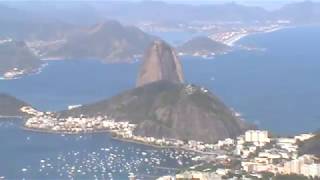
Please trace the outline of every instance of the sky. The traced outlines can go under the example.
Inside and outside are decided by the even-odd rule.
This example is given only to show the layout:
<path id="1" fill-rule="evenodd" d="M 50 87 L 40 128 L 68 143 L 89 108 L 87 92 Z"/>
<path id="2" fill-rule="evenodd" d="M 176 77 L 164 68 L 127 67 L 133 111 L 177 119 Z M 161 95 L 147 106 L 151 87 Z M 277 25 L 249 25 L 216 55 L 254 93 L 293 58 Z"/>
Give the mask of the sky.
<path id="1" fill-rule="evenodd" d="M 304 0 L 163 0 L 161 1 L 172 2 L 178 2 L 195 3 L 216 3 L 231 2 L 248 3 L 259 3 L 263 4 L 268 3 L 288 3 L 297 2 L 306 1 Z M 317 2 L 316 1 L 320 2 L 320 0 L 309 0 Z M 141 1 L 139 0 L 128 0 L 131 1 Z M 146 1 L 154 1 L 152 0 L 143 0 Z M 127 0 L 122 0 L 125 1 Z M 105 0 L 107 1 L 109 0 Z"/>
<path id="2" fill-rule="evenodd" d="M 234 2 L 241 4 L 255 6 L 260 6 L 269 9 L 276 9 L 282 7 L 283 5 L 292 3 L 297 2 L 307 1 L 320 2 L 320 0 L 161 0 L 170 3 L 179 3 L 196 4 L 196 5 L 203 4 L 212 4 Z M 133 1 L 141 1 L 139 0 L 130 0 Z M 151 0 L 145 0 L 148 1 L 153 1 Z"/>
<path id="3" fill-rule="evenodd" d="M 106 2 L 111 1 L 115 2 L 120 1 L 124 2 L 127 1 L 131 2 L 148 1 L 164 1 L 168 3 L 174 3 L 191 4 L 195 5 L 206 4 L 217 4 L 235 2 L 240 4 L 263 7 L 269 9 L 273 9 L 278 8 L 286 4 L 291 3 L 305 1 L 309 1 L 320 2 L 320 0 L 0 0 L 0 2 L 14 2 L 12 1 L 18 2 L 22 2 L 31 1 L 35 2 L 39 1 L 44 2 L 51 2 L 55 1 L 62 2 L 78 2 L 76 1 L 83 2 L 92 2 L 96 1 L 101 2 Z"/>

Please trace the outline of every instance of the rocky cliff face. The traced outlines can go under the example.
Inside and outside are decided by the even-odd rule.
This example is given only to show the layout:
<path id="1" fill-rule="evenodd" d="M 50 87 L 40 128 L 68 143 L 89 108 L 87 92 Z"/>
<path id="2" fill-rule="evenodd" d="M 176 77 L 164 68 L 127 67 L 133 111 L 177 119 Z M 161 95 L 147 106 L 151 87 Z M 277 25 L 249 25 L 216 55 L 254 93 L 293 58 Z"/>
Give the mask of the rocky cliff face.
<path id="1" fill-rule="evenodd" d="M 144 61 L 139 73 L 137 81 L 137 87 L 142 86 L 149 83 L 154 82 L 161 80 L 165 80 L 176 83 L 180 83 L 184 82 L 183 72 L 181 64 L 177 55 L 175 51 L 168 44 L 163 41 L 157 40 L 149 48 L 145 54 Z"/>

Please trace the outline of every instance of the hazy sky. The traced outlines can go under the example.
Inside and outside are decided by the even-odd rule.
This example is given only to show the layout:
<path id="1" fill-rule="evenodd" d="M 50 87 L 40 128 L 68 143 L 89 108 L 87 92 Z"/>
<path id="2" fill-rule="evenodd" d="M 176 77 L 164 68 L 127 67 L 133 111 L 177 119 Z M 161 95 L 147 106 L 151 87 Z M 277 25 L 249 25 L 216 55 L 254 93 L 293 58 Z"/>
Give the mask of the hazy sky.
<path id="1" fill-rule="evenodd" d="M 216 3 L 231 2 L 248 3 L 259 3 L 263 4 L 272 3 L 286 3 L 297 2 L 306 1 L 304 0 L 164 0 L 162 1 L 171 2 L 179 2 L 196 3 Z M 309 0 L 312 1 L 316 1 L 320 2 L 320 0 Z M 128 0 L 131 1 L 141 1 L 139 0 Z M 143 0 L 146 1 L 154 1 L 152 0 Z M 122 0 L 124 1 L 126 0 Z"/>
<path id="2" fill-rule="evenodd" d="M 37 2 L 51 2 L 55 1 L 62 2 L 78 2 L 76 1 L 83 2 L 95 2 L 93 1 L 99 2 L 103 2 L 114 1 L 112 2 L 122 1 L 133 2 L 133 1 L 137 2 L 142 1 L 164 1 L 168 3 L 175 3 L 192 4 L 196 5 L 205 4 L 215 4 L 219 3 L 219 4 L 223 3 L 234 2 L 247 5 L 259 6 L 267 8 L 277 8 L 282 6 L 285 4 L 297 2 L 308 1 L 320 2 L 320 0 L 0 0 L 0 2 L 22 2 L 30 1 Z"/>
<path id="3" fill-rule="evenodd" d="M 297 2 L 310 1 L 316 2 L 320 2 L 320 0 L 161 0 L 163 1 L 171 3 L 178 3 L 197 4 L 212 4 L 221 3 L 234 2 L 247 5 L 260 6 L 267 8 L 273 9 L 274 8 L 278 8 L 286 4 Z M 133 1 L 140 1 L 138 0 L 130 0 Z M 148 1 L 150 1 L 149 0 L 145 0 Z"/>

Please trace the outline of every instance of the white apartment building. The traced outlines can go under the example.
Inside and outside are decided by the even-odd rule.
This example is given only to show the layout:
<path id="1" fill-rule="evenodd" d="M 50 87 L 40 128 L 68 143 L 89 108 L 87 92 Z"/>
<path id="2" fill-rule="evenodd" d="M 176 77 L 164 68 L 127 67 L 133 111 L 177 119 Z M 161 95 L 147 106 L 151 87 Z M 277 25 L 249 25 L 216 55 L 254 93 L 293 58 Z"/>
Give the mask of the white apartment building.
<path id="1" fill-rule="evenodd" d="M 285 163 L 284 168 L 284 173 L 287 174 L 300 174 L 305 176 L 320 177 L 320 164 L 315 163 L 315 157 L 310 155 L 304 155 L 296 159 Z"/>
<path id="2" fill-rule="evenodd" d="M 310 176 L 313 177 L 319 177 L 320 179 L 320 164 L 303 164 L 301 168 L 301 173 L 302 175 L 310 177 Z"/>
<path id="3" fill-rule="evenodd" d="M 250 130 L 245 132 L 245 140 L 246 142 L 261 143 L 266 143 L 270 142 L 268 131 L 252 130 Z"/>

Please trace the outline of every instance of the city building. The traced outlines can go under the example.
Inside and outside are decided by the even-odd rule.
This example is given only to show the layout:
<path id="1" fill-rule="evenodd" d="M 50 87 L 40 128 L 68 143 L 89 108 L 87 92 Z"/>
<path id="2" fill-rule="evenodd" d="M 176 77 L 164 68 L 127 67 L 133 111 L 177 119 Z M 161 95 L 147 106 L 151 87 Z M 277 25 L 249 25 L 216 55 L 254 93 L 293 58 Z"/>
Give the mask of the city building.
<path id="1" fill-rule="evenodd" d="M 245 132 L 245 140 L 246 142 L 259 143 L 269 143 L 270 141 L 268 131 L 252 130 L 250 130 Z"/>

